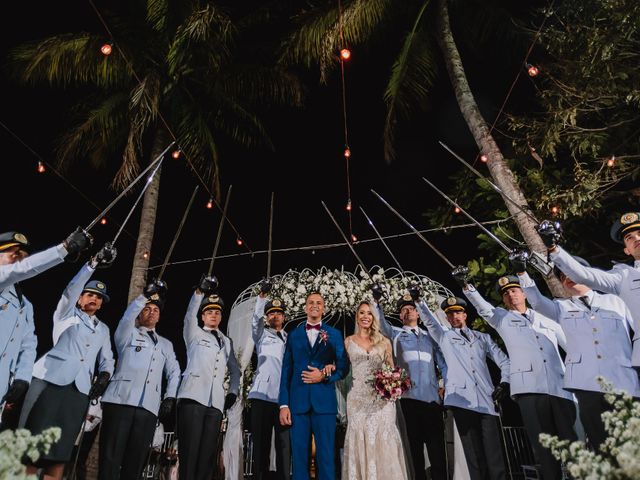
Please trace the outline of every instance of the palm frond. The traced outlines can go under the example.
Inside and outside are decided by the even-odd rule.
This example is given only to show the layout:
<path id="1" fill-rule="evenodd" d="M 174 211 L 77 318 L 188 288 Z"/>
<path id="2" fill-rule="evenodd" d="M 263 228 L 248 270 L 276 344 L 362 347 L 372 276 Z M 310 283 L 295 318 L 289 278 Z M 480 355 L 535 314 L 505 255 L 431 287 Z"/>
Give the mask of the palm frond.
<path id="1" fill-rule="evenodd" d="M 169 0 L 147 0 L 146 5 L 146 20 L 155 31 L 160 32 L 166 31 L 168 20 L 169 4 Z"/>
<path id="2" fill-rule="evenodd" d="M 112 87 L 123 84 L 129 79 L 129 70 L 123 58 L 119 55 L 115 54 L 104 56 L 100 54 L 100 47 L 104 42 L 104 38 L 84 33 L 79 34 L 65 34 L 50 37 L 41 41 L 26 43 L 14 49 L 10 54 L 10 68 L 18 74 L 18 79 L 29 84 L 43 82 L 64 87 L 71 85 L 93 84 L 102 87 Z"/>
<path id="3" fill-rule="evenodd" d="M 265 67 L 253 65 L 242 65 L 240 66 L 230 66 L 225 69 L 224 74 L 215 83 L 214 88 L 218 88 L 227 94 L 230 98 L 241 99 L 245 103 L 253 105 L 264 104 L 279 106 L 301 106 L 304 98 L 304 89 L 299 79 L 282 67 Z"/>
<path id="4" fill-rule="evenodd" d="M 395 157 L 394 140 L 396 126 L 399 120 L 408 118 L 410 113 L 423 104 L 435 79 L 437 71 L 437 63 L 435 55 L 436 46 L 428 32 L 424 15 L 430 1 L 426 0 L 418 13 L 412 29 L 406 36 L 400 52 L 393 65 L 391 75 L 386 87 L 384 95 L 384 100 L 387 106 L 387 112 L 384 131 L 384 151 L 385 159 L 389 162 Z"/>

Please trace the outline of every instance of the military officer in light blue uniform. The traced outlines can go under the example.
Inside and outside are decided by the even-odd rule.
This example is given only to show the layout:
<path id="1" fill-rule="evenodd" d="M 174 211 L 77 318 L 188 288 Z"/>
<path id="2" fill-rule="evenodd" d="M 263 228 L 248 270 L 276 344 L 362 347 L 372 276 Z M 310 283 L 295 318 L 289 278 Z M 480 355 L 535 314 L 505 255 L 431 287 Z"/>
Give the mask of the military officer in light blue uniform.
<path id="1" fill-rule="evenodd" d="M 61 439 L 32 466 L 26 470 L 31 474 L 35 473 L 38 466 L 45 468 L 45 474 L 53 478 L 61 478 L 65 463 L 70 460 L 75 440 L 83 424 L 89 401 L 102 395 L 114 368 L 114 363 L 108 327 L 97 318 L 96 313 L 109 299 L 106 285 L 98 280 L 89 280 L 97 267 L 109 266 L 115 258 L 115 250 L 107 244 L 78 272 L 65 289 L 53 316 L 53 347 L 35 363 L 32 382 L 27 393 L 20 423 L 34 434 L 38 434 L 50 426 L 59 426 L 62 432 Z M 92 384 L 97 363 L 97 378 Z"/>
<path id="2" fill-rule="evenodd" d="M 75 231 L 63 243 L 30 256 L 26 253 L 30 244 L 25 236 L 18 232 L 6 232 L 0 235 L 0 323 L 2 327 L 0 331 L 0 402 L 6 402 L 6 408 L 11 409 L 13 405 L 24 397 L 32 377 L 33 366 L 36 355 L 37 340 L 35 336 L 32 305 L 22 293 L 19 282 L 35 276 L 62 262 L 70 252 L 74 255 L 88 247 L 90 243 L 90 237 L 82 232 Z M 11 377 L 13 381 L 10 386 Z"/>
<path id="3" fill-rule="evenodd" d="M 412 289 L 412 296 L 416 302 L 420 317 L 431 335 L 438 344 L 447 363 L 444 404 L 452 411 L 462 443 L 471 480 L 496 479 L 505 479 L 506 475 L 495 403 L 499 403 L 508 391 L 510 363 L 508 358 L 488 335 L 468 328 L 466 324 L 466 301 L 457 297 L 449 297 L 441 305 L 452 328 L 448 329 L 441 325 L 424 301 L 419 301 L 419 293 Z M 498 387 L 494 387 L 487 364 L 487 358 L 491 359 L 501 370 L 501 381 Z"/>
<path id="4" fill-rule="evenodd" d="M 564 387 L 574 393 L 578 401 L 580 419 L 591 444 L 597 450 L 607 436 L 601 416 L 603 412 L 611 409 L 611 405 L 607 403 L 597 378 L 602 377 L 613 384 L 614 389 L 624 390 L 635 397 L 640 397 L 640 385 L 637 373 L 631 363 L 632 347 L 629 330 L 633 322 L 631 315 L 624 301 L 616 295 L 599 293 L 582 284 L 577 284 L 563 272 L 556 267 L 556 272 L 570 298 L 550 300 L 542 295 L 532 279 L 524 272 L 520 277 L 520 282 L 533 309 L 558 322 L 564 331 L 567 339 L 567 346 L 565 362 L 566 368 Z M 575 260 L 586 263 L 582 258 Z"/>
<path id="5" fill-rule="evenodd" d="M 234 404 L 239 393 L 240 369 L 233 348 L 232 341 L 218 329 L 222 318 L 223 301 L 219 296 L 212 293 L 217 285 L 217 279 L 203 278 L 191 299 L 185 316 L 183 333 L 187 351 L 187 363 L 178 392 L 179 476 L 181 480 L 210 480 L 217 463 L 216 458 L 220 429 L 223 413 Z M 229 387 L 225 396 L 224 380 L 227 369 L 229 373 Z M 200 320 L 203 326 L 198 325 Z"/>
<path id="6" fill-rule="evenodd" d="M 383 309 L 379 303 L 381 296 L 381 290 L 374 286 L 372 292 L 380 321 L 381 333 L 391 340 L 396 364 L 407 370 L 415 385 L 399 399 L 405 421 L 410 450 L 416 480 L 426 480 L 424 449 L 426 443 L 430 466 L 430 478 L 436 480 L 445 479 L 447 474 L 444 435 L 443 411 L 439 394 L 439 383 L 436 371 L 437 365 L 443 379 L 446 374 L 446 364 L 442 353 L 433 338 L 425 331 L 418 327 L 419 316 L 413 300 L 409 294 L 400 299 L 396 306 L 403 324 L 402 328 L 394 326 L 385 318 Z"/>
<path id="7" fill-rule="evenodd" d="M 457 269 L 452 273 L 458 282 L 463 285 L 463 292 L 482 318 L 495 329 L 505 342 L 510 361 L 510 390 L 513 398 L 519 406 L 524 425 L 537 458 L 541 465 L 543 477 L 547 480 L 562 479 L 561 463 L 554 458 L 549 449 L 542 447 L 538 439 L 540 433 L 555 435 L 564 440 L 574 441 L 578 438 L 573 428 L 577 416 L 572 394 L 564 389 L 564 365 L 557 347 L 566 351 L 566 337 L 558 323 L 527 307 L 526 298 L 517 276 L 504 276 L 498 279 L 496 288 L 507 308 L 496 308 L 484 299 L 474 286 L 466 282 L 465 269 Z"/>
<path id="8" fill-rule="evenodd" d="M 632 257 L 634 261 L 633 265 L 618 263 L 609 272 L 581 264 L 561 247 L 556 245 L 559 239 L 559 233 L 556 228 L 557 224 L 549 222 L 543 222 L 539 228 L 540 235 L 549 250 L 549 256 L 556 266 L 574 281 L 601 292 L 617 295 L 624 300 L 628 307 L 634 320 L 634 330 L 632 364 L 635 368 L 640 368 L 640 212 L 627 212 L 611 226 L 611 238 L 616 242 L 624 245 L 624 253 Z"/>
<path id="9" fill-rule="evenodd" d="M 278 401 L 282 363 L 288 334 L 283 329 L 285 318 L 284 302 L 276 298 L 268 301 L 267 296 L 273 285 L 267 280 L 260 283 L 261 292 L 257 298 L 254 313 L 252 317 L 252 335 L 258 359 L 258 365 L 248 397 L 251 401 L 251 428 L 253 443 L 253 472 L 256 479 L 268 478 L 272 433 L 275 433 L 276 469 L 276 479 L 281 480 L 288 480 L 290 476 L 290 448 L 289 427 L 280 425 Z M 269 326 L 265 328 L 265 317 Z"/>
<path id="10" fill-rule="evenodd" d="M 180 379 L 180 368 L 171 342 L 157 333 L 156 328 L 166 296 L 166 283 L 156 280 L 149 283 L 142 294 L 133 300 L 125 312 L 117 327 L 114 337 L 118 358 L 115 372 L 102 398 L 103 410 L 103 422 L 100 439 L 99 479 L 104 480 L 128 479 L 137 480 L 142 473 L 153 438 L 158 418 L 162 421 L 173 409 Z M 166 390 L 161 404 L 163 376 L 166 380 Z"/>

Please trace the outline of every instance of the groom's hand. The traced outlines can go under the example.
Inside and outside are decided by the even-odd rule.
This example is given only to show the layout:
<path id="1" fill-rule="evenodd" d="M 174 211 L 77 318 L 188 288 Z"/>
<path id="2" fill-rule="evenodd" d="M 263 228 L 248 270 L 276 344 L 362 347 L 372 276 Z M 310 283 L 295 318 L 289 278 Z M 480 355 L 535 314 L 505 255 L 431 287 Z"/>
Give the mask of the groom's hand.
<path id="1" fill-rule="evenodd" d="M 319 383 L 324 380 L 325 376 L 323 372 L 317 368 L 308 365 L 308 370 L 302 372 L 302 378 L 303 382 L 308 384 Z"/>
<path id="2" fill-rule="evenodd" d="M 283 408 L 280 408 L 279 416 L 280 424 L 283 426 L 290 426 L 292 425 L 290 408 L 286 407 L 281 407 Z"/>

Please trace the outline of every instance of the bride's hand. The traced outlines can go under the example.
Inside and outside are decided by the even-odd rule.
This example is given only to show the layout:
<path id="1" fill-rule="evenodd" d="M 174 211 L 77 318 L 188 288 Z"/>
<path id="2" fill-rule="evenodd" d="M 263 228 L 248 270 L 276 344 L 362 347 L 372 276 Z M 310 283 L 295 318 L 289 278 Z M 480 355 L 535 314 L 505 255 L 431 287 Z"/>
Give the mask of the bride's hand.
<path id="1" fill-rule="evenodd" d="M 336 370 L 336 366 L 333 364 L 327 364 L 322 370 L 323 373 L 325 377 L 330 377 L 332 373 Z"/>

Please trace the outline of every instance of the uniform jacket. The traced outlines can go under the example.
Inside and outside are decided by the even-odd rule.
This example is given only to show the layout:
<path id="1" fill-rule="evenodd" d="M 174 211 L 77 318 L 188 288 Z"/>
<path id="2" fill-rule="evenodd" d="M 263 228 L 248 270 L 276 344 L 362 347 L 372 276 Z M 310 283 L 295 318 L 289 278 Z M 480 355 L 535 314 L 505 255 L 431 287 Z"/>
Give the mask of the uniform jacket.
<path id="1" fill-rule="evenodd" d="M 145 306 L 147 301 L 145 295 L 139 295 L 128 307 L 118 325 L 114 337 L 118 359 L 115 372 L 103 396 L 102 402 L 141 407 L 157 415 L 161 400 L 163 373 L 167 381 L 165 397 L 176 397 L 177 389 L 180 382 L 180 368 L 175 355 L 172 343 L 156 333 L 157 344 L 154 344 L 145 327 L 136 327 L 136 319 Z"/>
<path id="2" fill-rule="evenodd" d="M 313 346 L 310 345 L 305 328 L 306 322 L 303 322 L 289 334 L 283 360 L 279 397 L 280 406 L 288 406 L 293 414 L 303 414 L 311 412 L 318 414 L 337 414 L 337 404 L 335 382 L 345 377 L 348 372 L 349 363 L 341 333 L 336 329 L 325 324 L 321 324 L 321 330 Z M 305 384 L 301 377 L 302 371 L 307 370 L 309 366 L 321 369 L 326 365 L 335 362 L 336 370 L 321 383 Z M 326 341 L 322 339 L 324 331 L 327 337 Z"/>
<path id="3" fill-rule="evenodd" d="M 418 336 L 406 329 L 393 326 L 385 319 L 383 310 L 380 305 L 376 303 L 376 307 L 380 321 L 381 333 L 391 340 L 396 364 L 406 370 L 414 383 L 413 387 L 402 397 L 427 402 L 441 402 L 438 392 L 438 379 L 436 374 L 435 365 L 440 369 L 442 377 L 446 377 L 446 363 L 438 346 L 431 336 L 426 332 L 417 327 L 419 332 Z"/>
<path id="4" fill-rule="evenodd" d="M 470 286 L 464 293 L 482 317 L 497 331 L 504 341 L 509 354 L 510 364 L 510 390 L 512 395 L 528 393 L 548 394 L 571 400 L 574 396 L 564 388 L 564 365 L 558 350 L 558 344 L 566 351 L 566 337 L 558 323 L 529 308 L 526 313 L 529 319 L 516 311 L 492 307 L 477 291 L 474 287 Z"/>
<path id="5" fill-rule="evenodd" d="M 31 303 L 23 296 L 21 302 L 13 285 L 11 285 L 0 292 L 0 336 L 0 400 L 4 397 L 8 389 L 11 375 L 15 379 L 23 380 L 27 382 L 31 381 L 34 362 L 36 355 L 37 340 L 34 330 L 33 308 Z"/>
<path id="6" fill-rule="evenodd" d="M 583 284 L 597 291 L 617 295 L 624 300 L 632 315 L 634 335 L 633 341 L 632 364 L 635 368 L 640 366 L 640 260 L 636 260 L 633 267 L 625 264 L 617 264 L 611 271 L 605 271 L 595 268 L 583 266 L 565 251 L 560 246 L 549 256 L 557 266 L 570 278 L 575 282 Z"/>
<path id="7" fill-rule="evenodd" d="M 53 348 L 38 360 L 34 366 L 33 376 L 57 385 L 63 386 L 74 382 L 80 392 L 88 395 L 94 374 L 94 368 L 97 360 L 99 373 L 105 371 L 112 375 L 114 370 L 114 360 L 111 348 L 109 328 L 95 316 L 90 316 L 80 310 L 76 306 L 77 301 L 86 283 L 95 271 L 86 263 L 67 286 L 58 304 L 53 317 L 54 326 L 53 331 Z"/>
<path id="8" fill-rule="evenodd" d="M 491 397 L 494 387 L 486 361 L 488 356 L 501 370 L 501 382 L 509 382 L 509 359 L 495 343 L 488 334 L 466 328 L 465 333 L 469 336 L 469 340 L 465 339 L 457 329 L 445 329 L 435 317 L 424 302 L 419 302 L 417 306 L 421 319 L 426 325 L 430 333 L 441 349 L 447 365 L 447 371 L 445 379 L 445 406 L 450 406 L 462 408 L 484 414 L 497 415 L 493 401 Z"/>
<path id="9" fill-rule="evenodd" d="M 279 338 L 274 330 L 265 327 L 263 310 L 268 299 L 257 297 L 254 314 L 252 320 L 252 336 L 255 346 L 258 359 L 258 364 L 252 386 L 248 398 L 262 400 L 277 403 L 280 385 L 282 362 L 286 346 L 287 332 L 281 330 L 284 341 Z"/>
<path id="10" fill-rule="evenodd" d="M 590 291 L 591 308 L 586 307 L 577 297 L 551 300 L 543 296 L 531 278 L 525 273 L 521 277 L 521 284 L 533 308 L 559 323 L 566 334 L 567 341 L 566 358 L 565 388 L 571 390 L 602 391 L 596 379 L 600 375 L 613 384 L 614 388 L 624 390 L 635 397 L 640 397 L 640 387 L 637 374 L 631 363 L 632 348 L 629 333 L 629 327 L 632 322 L 630 314 L 624 302 L 618 296 Z"/>
<path id="11" fill-rule="evenodd" d="M 208 407 L 213 407 L 222 411 L 224 407 L 225 393 L 224 387 L 225 371 L 229 370 L 229 382 L 228 393 L 239 394 L 240 369 L 235 356 L 231 339 L 218 331 L 223 344 L 221 349 L 213 334 L 198 326 L 198 311 L 204 295 L 198 293 L 194 293 L 189 304 L 185 318 L 183 334 L 187 350 L 187 366 L 183 374 L 177 397 L 194 400 Z"/>
<path id="12" fill-rule="evenodd" d="M 28 257 L 16 263 L 0 266 L 0 326 L 0 386 L 0 399 L 2 399 L 8 390 L 10 377 L 30 382 L 36 355 L 37 339 L 34 331 L 33 306 L 24 296 L 20 298 L 17 294 L 14 285 L 15 283 L 32 277 L 62 262 L 68 252 L 61 244 Z"/>

